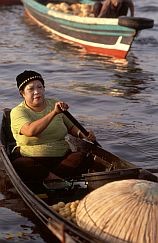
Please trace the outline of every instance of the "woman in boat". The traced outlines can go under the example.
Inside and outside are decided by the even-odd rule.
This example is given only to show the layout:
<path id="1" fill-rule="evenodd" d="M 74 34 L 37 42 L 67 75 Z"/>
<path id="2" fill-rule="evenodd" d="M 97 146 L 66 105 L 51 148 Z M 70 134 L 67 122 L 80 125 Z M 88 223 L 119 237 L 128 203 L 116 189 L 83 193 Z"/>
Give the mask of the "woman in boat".
<path id="1" fill-rule="evenodd" d="M 86 172 L 89 166 L 88 161 L 85 164 L 85 154 L 80 152 L 78 153 L 73 153 L 65 139 L 65 137 L 68 133 L 76 137 L 83 138 L 86 136 L 64 115 L 63 111 L 67 110 L 70 107 L 64 102 L 52 99 L 45 98 L 45 91 L 44 80 L 40 74 L 34 71 L 28 70 L 30 71 L 25 70 L 24 72 L 19 74 L 16 79 L 18 88 L 20 93 L 25 100 L 11 110 L 11 129 L 16 142 L 19 153 L 18 157 L 13 160 L 13 165 L 21 176 L 25 179 L 53 179 L 74 176 Z M 91 141 L 95 141 L 95 136 L 91 130 L 87 138 Z"/>
<path id="2" fill-rule="evenodd" d="M 135 16 L 134 15 L 134 5 L 132 0 L 104 0 L 101 8 L 99 5 L 100 11 L 97 16 L 97 17 L 104 18 L 118 18 L 120 16 L 127 16 L 128 12 L 129 9 L 130 11 L 131 17 Z M 96 9 L 95 11 L 97 11 Z"/>

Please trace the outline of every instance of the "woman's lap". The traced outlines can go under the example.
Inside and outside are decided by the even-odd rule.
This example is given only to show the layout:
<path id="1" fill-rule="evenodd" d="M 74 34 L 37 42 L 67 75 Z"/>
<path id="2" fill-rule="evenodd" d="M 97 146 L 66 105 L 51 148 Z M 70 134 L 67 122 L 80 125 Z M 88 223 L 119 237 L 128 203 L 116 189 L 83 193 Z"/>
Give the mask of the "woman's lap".
<path id="1" fill-rule="evenodd" d="M 89 166 L 88 161 L 86 157 L 86 154 L 81 152 L 70 152 L 64 157 L 20 157 L 14 160 L 12 163 L 15 169 L 16 169 L 20 176 L 21 176 L 25 179 L 43 180 L 43 179 L 47 177 L 50 171 L 58 176 L 63 177 L 69 177 L 81 174 L 86 172 Z"/>

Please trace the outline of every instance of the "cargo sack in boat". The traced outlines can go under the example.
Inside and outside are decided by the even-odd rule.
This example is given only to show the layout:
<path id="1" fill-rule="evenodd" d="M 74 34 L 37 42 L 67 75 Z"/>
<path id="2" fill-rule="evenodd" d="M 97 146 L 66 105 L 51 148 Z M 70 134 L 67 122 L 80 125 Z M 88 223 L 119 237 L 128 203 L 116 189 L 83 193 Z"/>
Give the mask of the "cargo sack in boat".
<path id="1" fill-rule="evenodd" d="M 158 185 L 157 183 L 144 180 L 139 180 L 131 179 L 129 180 L 124 180 L 112 182 L 105 185 L 93 191 L 81 200 L 77 208 L 76 215 L 77 224 L 81 227 L 90 232 L 96 235 L 99 239 L 107 241 L 113 243 L 128 242 L 133 243 L 158 243 Z"/>

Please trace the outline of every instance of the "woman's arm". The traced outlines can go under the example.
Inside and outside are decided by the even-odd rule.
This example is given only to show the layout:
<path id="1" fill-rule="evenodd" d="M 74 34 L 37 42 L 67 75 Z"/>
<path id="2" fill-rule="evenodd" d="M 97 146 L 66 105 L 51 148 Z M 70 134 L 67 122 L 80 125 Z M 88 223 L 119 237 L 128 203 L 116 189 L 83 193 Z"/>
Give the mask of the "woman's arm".
<path id="1" fill-rule="evenodd" d="M 88 131 L 89 133 L 88 137 L 87 137 L 75 126 L 73 126 L 69 132 L 69 134 L 71 134 L 73 136 L 77 137 L 81 139 L 85 138 L 89 140 L 89 141 L 93 141 L 92 142 L 96 140 L 96 138 L 93 132 L 92 131 Z"/>
<path id="2" fill-rule="evenodd" d="M 104 17 L 106 15 L 107 11 L 108 10 L 110 6 L 110 2 L 112 1 L 108 0 L 104 0 L 104 3 L 103 1 L 102 7 L 98 16 L 99 17 Z"/>
<path id="3" fill-rule="evenodd" d="M 55 106 L 53 110 L 43 117 L 35 121 L 28 123 L 27 123 L 21 127 L 20 133 L 24 135 L 29 137 L 36 136 L 37 136 L 47 128 L 47 127 L 56 115 L 60 113 L 64 110 L 66 110 L 68 109 L 68 105 L 63 102 L 59 102 L 61 101 L 55 103 Z"/>
<path id="4" fill-rule="evenodd" d="M 131 15 L 132 18 L 134 15 L 134 4 L 132 0 L 127 1 L 129 2 L 129 7 Z"/>

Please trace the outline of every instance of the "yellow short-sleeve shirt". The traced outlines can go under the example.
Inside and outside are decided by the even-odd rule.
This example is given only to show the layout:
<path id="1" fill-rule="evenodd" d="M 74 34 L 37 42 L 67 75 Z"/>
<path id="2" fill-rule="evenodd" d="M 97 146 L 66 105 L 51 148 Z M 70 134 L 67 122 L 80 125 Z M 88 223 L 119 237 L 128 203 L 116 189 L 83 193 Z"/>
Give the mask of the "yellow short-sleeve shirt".
<path id="1" fill-rule="evenodd" d="M 44 111 L 40 112 L 35 112 L 25 105 L 25 102 L 20 103 L 20 104 L 11 110 L 11 129 L 17 145 L 20 147 L 20 152 L 22 156 L 37 157 L 60 157 L 64 156 L 69 149 L 69 145 L 65 139 L 66 134 L 67 136 L 69 130 L 74 126 L 72 122 L 62 113 L 56 115 L 46 129 L 42 133 L 37 136 L 33 137 L 28 137 L 19 133 L 23 125 L 29 122 L 32 122 L 42 117 L 51 111 L 55 107 L 56 100 L 52 99 L 47 99 L 47 106 Z"/>

